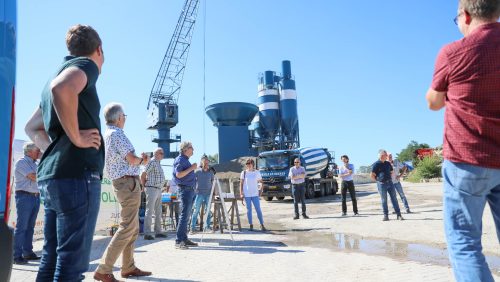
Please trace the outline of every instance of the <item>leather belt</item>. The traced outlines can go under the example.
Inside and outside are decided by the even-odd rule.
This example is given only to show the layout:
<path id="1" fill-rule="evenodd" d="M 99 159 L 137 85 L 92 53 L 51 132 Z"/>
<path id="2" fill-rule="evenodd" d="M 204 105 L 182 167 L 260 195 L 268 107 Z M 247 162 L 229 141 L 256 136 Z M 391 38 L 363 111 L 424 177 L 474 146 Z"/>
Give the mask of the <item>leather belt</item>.
<path id="1" fill-rule="evenodd" d="M 123 175 L 125 176 L 120 177 L 120 179 L 132 178 L 136 179 L 134 178 L 138 178 L 138 176 L 128 175 Z"/>
<path id="2" fill-rule="evenodd" d="M 18 190 L 14 192 L 17 194 L 26 194 L 36 197 L 37 197 L 41 194 L 38 192 L 34 193 L 22 190 Z"/>

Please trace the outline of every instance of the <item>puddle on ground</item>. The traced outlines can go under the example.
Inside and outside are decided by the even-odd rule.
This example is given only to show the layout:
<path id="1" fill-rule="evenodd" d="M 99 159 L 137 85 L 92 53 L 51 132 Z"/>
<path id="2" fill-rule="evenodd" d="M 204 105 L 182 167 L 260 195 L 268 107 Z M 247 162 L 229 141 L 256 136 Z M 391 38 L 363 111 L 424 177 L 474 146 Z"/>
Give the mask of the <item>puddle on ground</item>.
<path id="1" fill-rule="evenodd" d="M 371 255 L 378 255 L 385 256 L 402 261 L 410 260 L 426 264 L 433 264 L 450 266 L 448 256 L 447 249 L 429 245 L 410 243 L 400 241 L 383 239 L 374 239 L 364 238 L 358 235 L 338 233 L 308 232 L 286 231 L 288 232 L 276 232 L 277 235 L 284 235 L 287 239 L 283 241 L 290 245 L 296 245 L 330 249 L 336 251 L 359 252 Z M 500 275 L 500 257 L 493 255 L 486 255 L 486 259 L 490 268 L 495 275 Z"/>

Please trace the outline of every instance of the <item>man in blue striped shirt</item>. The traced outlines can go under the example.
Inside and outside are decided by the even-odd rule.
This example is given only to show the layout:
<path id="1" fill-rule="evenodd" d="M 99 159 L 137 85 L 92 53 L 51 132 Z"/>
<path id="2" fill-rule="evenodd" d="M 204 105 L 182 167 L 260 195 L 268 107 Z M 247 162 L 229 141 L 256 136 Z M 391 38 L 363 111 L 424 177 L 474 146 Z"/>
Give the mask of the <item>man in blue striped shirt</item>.
<path id="1" fill-rule="evenodd" d="M 160 161 L 163 159 L 164 153 L 162 148 L 157 148 L 154 153 L 154 157 L 146 166 L 141 175 L 141 182 L 144 187 L 144 189 L 146 196 L 146 207 L 144 223 L 144 240 L 152 240 L 155 238 L 152 234 L 151 229 L 152 217 L 154 212 L 155 219 L 154 230 L 156 238 L 166 238 L 166 235 L 161 232 L 161 217 L 162 213 L 161 200 L 161 190 L 165 181 L 165 176 Z"/>
<path id="2" fill-rule="evenodd" d="M 17 213 L 17 217 L 14 240 L 14 264 L 26 264 L 28 260 L 37 260 L 41 258 L 33 252 L 33 243 L 32 245 L 35 224 L 40 205 L 40 195 L 36 177 L 37 167 L 36 161 L 40 155 L 40 150 L 33 142 L 28 142 L 23 145 L 24 157 L 18 160 L 15 165 L 15 197 Z"/>

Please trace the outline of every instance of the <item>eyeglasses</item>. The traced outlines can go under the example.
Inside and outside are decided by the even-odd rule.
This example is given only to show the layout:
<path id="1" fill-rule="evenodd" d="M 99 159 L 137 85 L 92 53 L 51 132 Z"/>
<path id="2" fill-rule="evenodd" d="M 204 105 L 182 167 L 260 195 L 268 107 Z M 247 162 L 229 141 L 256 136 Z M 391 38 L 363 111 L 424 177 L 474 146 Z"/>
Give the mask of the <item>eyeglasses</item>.
<path id="1" fill-rule="evenodd" d="M 458 21 L 459 17 L 463 15 L 463 12 L 460 12 L 453 20 L 456 26 L 457 24 L 458 26 Z"/>

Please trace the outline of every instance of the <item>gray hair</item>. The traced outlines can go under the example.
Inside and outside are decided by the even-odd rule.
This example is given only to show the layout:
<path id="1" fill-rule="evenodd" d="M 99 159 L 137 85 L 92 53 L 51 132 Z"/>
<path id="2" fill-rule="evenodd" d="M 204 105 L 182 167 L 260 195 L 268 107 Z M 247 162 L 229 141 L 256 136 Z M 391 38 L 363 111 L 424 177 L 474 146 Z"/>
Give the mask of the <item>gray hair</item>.
<path id="1" fill-rule="evenodd" d="M 188 148 L 192 147 L 192 143 L 189 141 L 183 141 L 182 143 L 181 141 L 180 148 L 181 152 L 185 152 Z"/>
<path id="2" fill-rule="evenodd" d="M 385 154 L 387 154 L 387 151 L 383 149 L 381 149 L 378 151 L 378 155 L 379 157 Z"/>
<path id="3" fill-rule="evenodd" d="M 36 149 L 38 149 L 38 147 L 32 142 L 25 142 L 23 145 L 23 151 L 25 155 L 30 152 Z"/>
<path id="4" fill-rule="evenodd" d="M 111 102 L 104 107 L 104 116 L 107 124 L 116 124 L 120 116 L 120 114 L 123 114 L 123 108 L 122 104 L 114 102 Z"/>
<path id="5" fill-rule="evenodd" d="M 472 17 L 481 19 L 485 20 L 489 20 L 500 17 L 500 0 L 459 0 L 459 8 L 461 8 L 468 12 Z"/>

